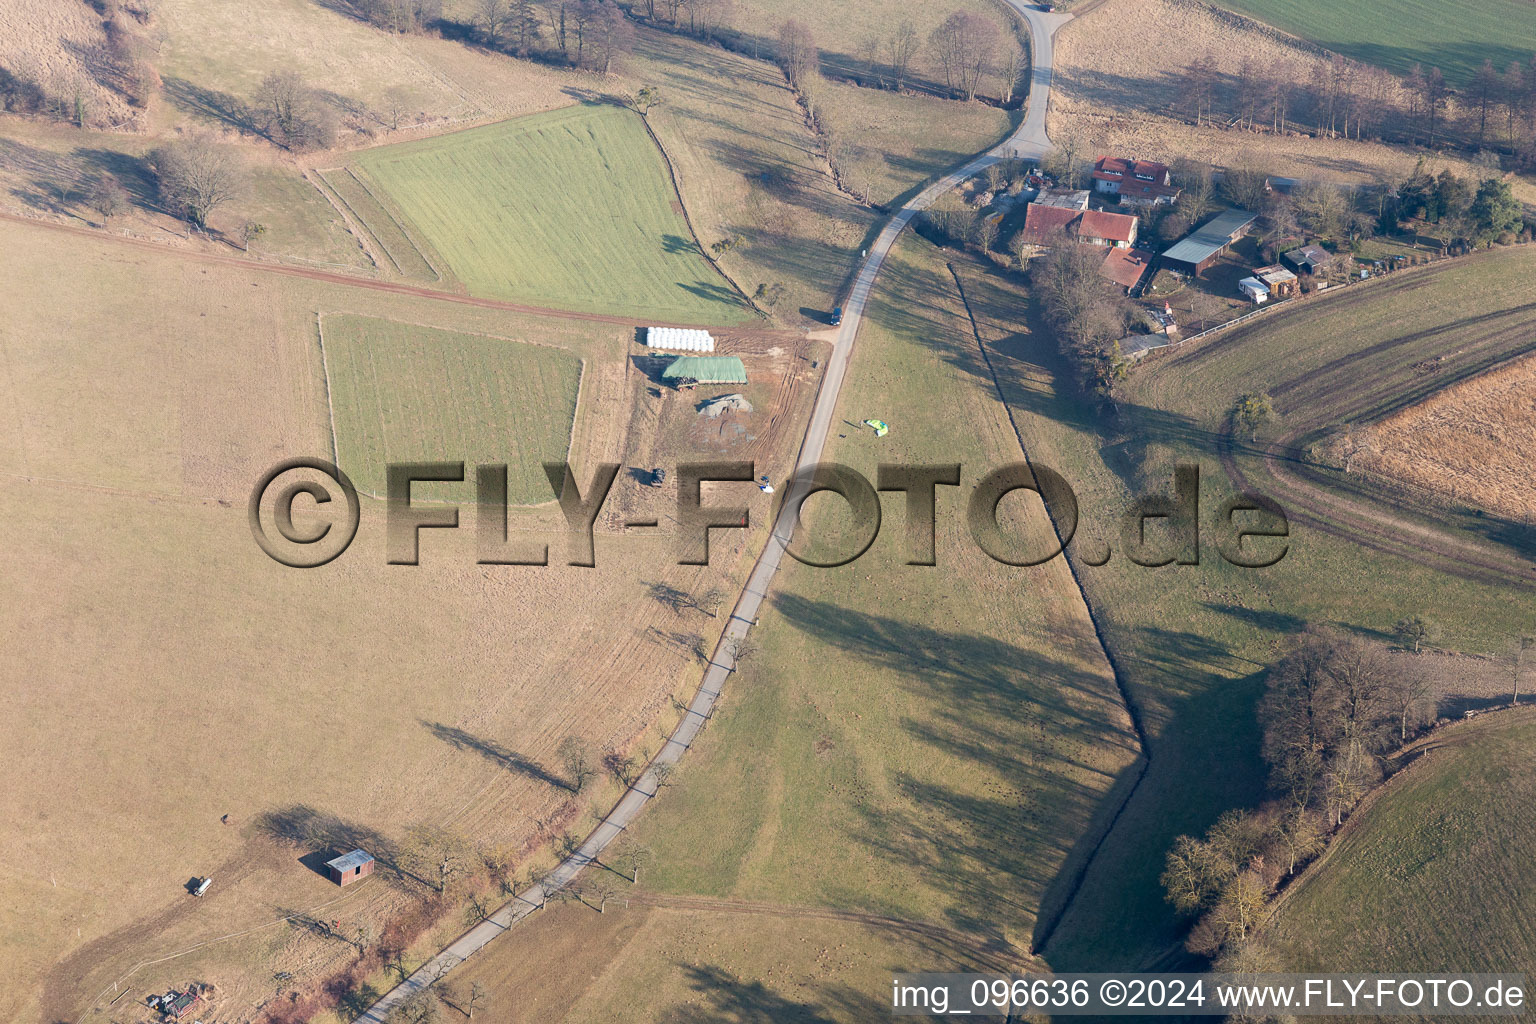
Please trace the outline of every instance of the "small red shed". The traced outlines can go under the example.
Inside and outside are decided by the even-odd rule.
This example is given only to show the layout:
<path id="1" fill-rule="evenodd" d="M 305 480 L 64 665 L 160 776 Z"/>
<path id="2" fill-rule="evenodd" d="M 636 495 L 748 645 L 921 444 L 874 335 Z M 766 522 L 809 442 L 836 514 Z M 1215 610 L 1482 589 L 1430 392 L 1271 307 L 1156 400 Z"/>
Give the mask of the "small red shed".
<path id="1" fill-rule="evenodd" d="M 326 862 L 326 867 L 331 880 L 342 887 L 373 874 L 375 858 L 360 848 Z"/>

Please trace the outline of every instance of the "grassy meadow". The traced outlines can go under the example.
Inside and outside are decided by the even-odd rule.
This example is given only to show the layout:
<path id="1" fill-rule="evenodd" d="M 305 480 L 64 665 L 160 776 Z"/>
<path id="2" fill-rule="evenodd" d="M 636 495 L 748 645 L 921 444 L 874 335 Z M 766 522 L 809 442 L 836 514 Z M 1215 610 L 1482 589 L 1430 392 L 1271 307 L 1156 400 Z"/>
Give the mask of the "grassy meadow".
<path id="1" fill-rule="evenodd" d="M 1057 970 L 1104 969 L 1164 963 L 1177 956 L 1182 931 L 1157 882 L 1167 848 L 1177 834 L 1202 832 L 1225 808 L 1255 805 L 1263 793 L 1256 710 L 1264 671 L 1308 622 L 1328 622 L 1384 640 L 1397 618 L 1421 613 L 1443 624 L 1445 648 L 1484 653 L 1502 651 L 1536 611 L 1528 587 L 1489 584 L 1439 564 L 1427 565 L 1338 532 L 1292 521 L 1288 554 L 1274 567 L 1253 571 L 1228 565 L 1213 548 L 1216 509 L 1231 489 L 1218 454 L 1225 412 L 1240 390 L 1271 388 L 1295 378 L 1295 399 L 1314 392 L 1325 406 L 1343 382 L 1371 381 L 1375 359 L 1413 362 L 1391 354 L 1393 347 L 1452 353 L 1464 342 L 1457 330 L 1417 335 L 1430 306 L 1414 286 L 1388 292 L 1393 314 L 1382 313 L 1386 339 L 1344 329 L 1317 304 L 1262 320 L 1262 337 L 1234 332 L 1175 357 L 1147 363 L 1126 384 L 1115 416 L 1078 397 L 1051 339 L 1011 277 L 976 268 L 965 279 L 1011 408 L 1033 458 L 1062 472 L 1074 486 L 1083 518 L 1073 549 L 1097 560 L 1107 542 L 1113 557 L 1100 568 L 1079 561 L 1079 573 L 1149 734 L 1150 768 L 1086 877 L 1082 891 L 1041 953 Z M 1170 492 L 1175 462 L 1201 465 L 1204 546 L 1199 565 L 1147 568 L 1125 559 L 1120 517 L 1135 495 Z M 1466 264 L 1466 274 L 1489 273 L 1490 268 Z M 1326 301 L 1359 300 L 1369 289 Z"/>
<path id="2" fill-rule="evenodd" d="M 742 302 L 702 258 L 679 210 L 660 157 L 635 113 L 616 106 L 589 105 L 360 153 L 353 162 L 370 184 L 379 188 L 452 273 L 475 294 L 563 308 L 696 323 L 739 323 L 751 315 Z M 390 230 L 376 214 L 362 216 L 374 232 Z"/>
<path id="3" fill-rule="evenodd" d="M 1529 824 L 1536 805 L 1536 715 L 1529 709 L 1492 714 L 1446 729 L 1420 744 L 1425 754 L 1356 813 L 1327 854 L 1287 894 L 1265 931 L 1288 970 L 1400 972 L 1532 972 L 1536 967 L 1536 898 L 1526 880 L 1533 836 Z"/>
<path id="4" fill-rule="evenodd" d="M 1330 0 L 1220 0 L 1218 4 L 1274 26 L 1339 54 L 1384 67 L 1402 76 L 1416 64 L 1440 68 L 1452 85 L 1467 85 L 1486 58 L 1502 73 L 1511 61 L 1530 61 L 1531 40 L 1536 40 L 1536 7 L 1525 0 L 1393 0 L 1388 17 L 1370 4 L 1334 2 Z"/>
<path id="5" fill-rule="evenodd" d="M 508 491 L 511 504 L 538 504 L 552 497 L 541 463 L 566 459 L 581 383 L 582 361 L 565 349 L 353 315 L 330 315 L 321 322 L 339 466 L 350 474 L 360 490 L 381 497 L 385 492 L 384 467 L 390 462 L 462 460 L 468 464 L 508 462 Z"/>

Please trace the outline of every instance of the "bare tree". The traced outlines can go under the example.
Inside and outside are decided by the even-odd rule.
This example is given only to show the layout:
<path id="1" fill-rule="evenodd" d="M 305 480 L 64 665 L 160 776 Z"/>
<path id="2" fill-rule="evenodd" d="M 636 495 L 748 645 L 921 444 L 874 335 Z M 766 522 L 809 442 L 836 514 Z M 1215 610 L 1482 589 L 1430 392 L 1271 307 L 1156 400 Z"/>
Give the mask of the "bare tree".
<path id="1" fill-rule="evenodd" d="M 230 150 L 216 143 L 208 135 L 195 135 L 154 150 L 149 161 L 155 172 L 161 200 L 170 211 L 184 217 L 197 228 L 206 229 L 210 216 L 221 206 L 235 199 L 244 191 L 244 170 L 237 156 Z"/>
<path id="2" fill-rule="evenodd" d="M 384 123 L 392 130 L 398 130 L 406 117 L 410 112 L 412 105 L 410 95 L 399 87 L 393 87 L 387 91 L 384 98 L 383 117 Z"/>
<path id="3" fill-rule="evenodd" d="M 1413 665 L 1399 665 L 1387 681 L 1386 697 L 1398 719 L 1399 744 L 1405 743 L 1409 724 L 1416 726 L 1428 719 L 1433 719 L 1435 712 L 1434 687 L 1430 676 L 1421 662 L 1416 659 Z"/>
<path id="4" fill-rule="evenodd" d="M 654 858 L 650 849 L 631 837 L 626 835 L 616 846 L 612 861 L 616 868 L 627 875 L 632 883 L 638 884 L 638 878 L 641 868 Z"/>
<path id="5" fill-rule="evenodd" d="M 602 761 L 605 769 L 622 785 L 627 787 L 633 784 L 636 772 L 636 761 L 634 757 L 623 754 L 615 750 L 610 750 L 604 754 Z"/>
<path id="6" fill-rule="evenodd" d="M 1011 104 L 1024 72 L 1028 65 L 1024 51 L 1012 37 L 1003 39 L 1001 54 L 996 61 L 995 68 L 999 86 L 999 101 L 1005 107 Z"/>
<path id="7" fill-rule="evenodd" d="M 483 984 L 477 980 L 471 983 L 465 1003 L 466 1007 L 466 1017 L 471 1021 L 477 1009 L 484 1004 L 487 996 L 487 992 Z"/>
<path id="8" fill-rule="evenodd" d="M 801 88 L 818 69 L 819 57 L 813 34 L 805 23 L 791 18 L 781 25 L 778 33 L 779 61 L 791 86 Z"/>
<path id="9" fill-rule="evenodd" d="M 560 744 L 557 750 L 557 754 L 563 766 L 569 788 L 575 793 L 581 793 L 597 772 L 590 747 L 585 741 L 574 735 L 568 735 Z"/>
<path id="10" fill-rule="evenodd" d="M 491 46 L 499 46 L 503 30 L 509 15 L 506 0 L 476 0 L 476 15 L 479 27 L 483 33 L 486 40 Z"/>
<path id="11" fill-rule="evenodd" d="M 115 216 L 125 212 L 131 205 L 129 194 L 114 175 L 104 174 L 93 186 L 88 197 L 89 206 L 102 216 L 104 226 Z"/>
<path id="12" fill-rule="evenodd" d="M 258 90 L 259 105 L 266 118 L 266 132 L 274 141 L 292 150 L 324 148 L 334 144 L 336 131 L 334 114 L 320 100 L 317 93 L 307 85 L 301 76 L 292 71 L 271 72 L 264 77 Z"/>
<path id="13" fill-rule="evenodd" d="M 611 876 L 607 874 L 598 874 L 591 878 L 583 887 L 584 895 L 589 899 L 595 901 L 596 909 L 601 913 L 605 912 L 606 903 L 617 896 L 617 888 Z"/>
<path id="14" fill-rule="evenodd" d="M 758 652 L 757 645 L 745 636 L 734 636 L 727 639 L 723 646 L 724 651 L 731 660 L 731 668 L 734 672 L 742 663 L 754 657 Z"/>
<path id="15" fill-rule="evenodd" d="M 618 57 L 633 50 L 634 28 L 617 5 L 608 0 L 582 5 L 583 16 L 579 22 L 578 63 L 604 74 L 610 73 Z"/>
<path id="16" fill-rule="evenodd" d="M 967 11 L 954 11 L 930 34 L 930 47 L 944 75 L 946 86 L 969 101 L 974 99 L 997 46 L 1000 28 L 993 19 Z"/>
<path id="17" fill-rule="evenodd" d="M 886 60 L 891 70 L 892 82 L 896 91 L 901 91 L 911 71 L 912 63 L 918 51 L 920 44 L 917 31 L 910 21 L 904 21 L 899 24 L 885 43 Z"/>

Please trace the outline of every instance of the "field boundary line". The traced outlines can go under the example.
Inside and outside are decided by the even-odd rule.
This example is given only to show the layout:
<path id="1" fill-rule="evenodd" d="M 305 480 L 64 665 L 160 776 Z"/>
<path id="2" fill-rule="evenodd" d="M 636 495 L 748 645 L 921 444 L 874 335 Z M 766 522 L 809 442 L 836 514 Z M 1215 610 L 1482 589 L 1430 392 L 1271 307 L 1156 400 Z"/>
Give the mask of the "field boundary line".
<path id="1" fill-rule="evenodd" d="M 316 310 L 316 321 L 317 340 L 322 362 L 322 370 L 329 422 L 332 447 L 332 462 L 339 467 L 339 445 L 336 427 L 336 418 L 323 335 L 323 321 L 325 312 Z"/>
<path id="2" fill-rule="evenodd" d="M 347 208 L 345 202 L 330 186 L 323 178 L 323 174 L 319 169 L 303 168 L 301 174 L 322 196 L 341 218 L 349 233 L 353 236 L 375 270 L 382 270 L 380 262 L 365 238 L 366 228 L 360 224 L 355 224 L 349 208 Z"/>
<path id="3" fill-rule="evenodd" d="M 680 182 L 674 165 L 662 142 L 651 127 L 646 117 L 635 112 L 648 136 L 660 155 L 667 170 L 670 183 L 685 223 L 700 255 L 732 288 L 752 310 L 765 320 L 770 318 L 706 250 L 694 226 L 680 187 Z"/>
<path id="4" fill-rule="evenodd" d="M 391 280 L 290 265 L 274 261 L 195 249 L 169 241 L 89 227 L 80 227 L 63 221 L 18 213 L 11 209 L 0 208 L 0 219 L 95 240 L 108 240 L 116 244 L 199 262 L 225 264 L 257 272 L 302 278 L 307 280 L 398 295 L 505 311 L 521 315 L 603 323 L 632 327 L 659 326 L 689 328 L 719 328 L 718 324 L 642 319 L 614 314 L 547 307 L 445 290 L 406 280 Z M 179 242 L 182 236 L 172 236 Z"/>
<path id="5" fill-rule="evenodd" d="M 360 226 L 373 240 L 379 249 L 402 277 L 406 276 L 393 254 L 347 199 L 325 176 L 325 170 L 316 169 L 316 173 L 330 188 Z M 331 169 L 333 173 L 348 169 L 344 166 Z"/>
<path id="6" fill-rule="evenodd" d="M 373 199 L 400 231 L 407 242 L 432 272 L 436 280 L 441 283 L 443 278 L 441 273 L 428 257 L 422 245 L 414 239 L 402 220 L 404 215 L 397 216 L 394 210 L 368 184 L 356 171 L 354 164 L 348 164 L 345 169 L 369 197 Z"/>
<path id="7" fill-rule="evenodd" d="M 1038 937 L 1031 942 L 1030 954 L 1040 955 L 1073 904 L 1098 854 L 1116 826 L 1149 772 L 1152 754 L 1139 709 L 1132 696 L 1121 667 L 1110 646 L 1105 632 L 1089 598 L 1076 563 L 1068 556 L 1058 521 L 1042 492 L 1041 501 L 1061 548 L 1062 554 L 1112 676 L 1118 696 L 1129 719 L 1137 742 L 1139 766 L 1134 780 L 1079 865 L 1059 907 L 1048 921 L 1037 925 Z M 987 350 L 959 274 L 952 262 L 946 261 L 972 328 L 972 332 L 1025 461 L 1033 475 L 1035 468 L 1010 404 L 1002 388 L 999 376 Z"/>

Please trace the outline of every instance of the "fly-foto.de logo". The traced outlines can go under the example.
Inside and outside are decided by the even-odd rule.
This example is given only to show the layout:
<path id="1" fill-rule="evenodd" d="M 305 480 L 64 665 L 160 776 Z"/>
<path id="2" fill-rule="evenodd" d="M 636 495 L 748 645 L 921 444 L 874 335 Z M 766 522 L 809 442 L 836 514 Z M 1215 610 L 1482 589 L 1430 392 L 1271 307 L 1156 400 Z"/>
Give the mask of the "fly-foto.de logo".
<path id="1" fill-rule="evenodd" d="M 679 565 L 708 565 L 711 531 L 750 528 L 751 507 L 704 501 L 704 484 L 755 483 L 759 491 L 775 494 L 774 533 L 789 555 L 809 566 L 828 567 L 850 564 L 870 549 L 882 528 L 882 492 L 903 494 L 905 512 L 904 559 L 908 565 L 936 566 L 940 488 L 960 488 L 963 475 L 960 464 L 881 464 L 873 483 L 861 472 L 837 463 L 817 463 L 774 489 L 749 461 L 683 463 L 676 467 L 676 539 Z M 1266 496 L 1247 492 L 1225 499 L 1202 527 L 1200 470 L 1196 464 L 1177 465 L 1171 493 L 1141 497 L 1120 515 L 1120 550 L 1134 565 L 1198 565 L 1206 542 L 1234 567 L 1261 568 L 1277 564 L 1289 550 L 1290 524 L 1281 506 Z M 251 531 L 259 547 L 274 560 L 294 568 L 313 568 L 332 562 L 352 543 L 361 522 L 361 504 L 355 485 L 336 465 L 322 459 L 294 458 L 274 466 L 256 483 L 248 508 Z M 971 483 L 963 511 L 970 539 L 993 560 L 1012 566 L 1036 566 L 1063 554 L 1074 541 L 1081 516 L 1077 496 L 1064 477 L 1044 465 L 1014 462 L 988 471 Z M 472 474 L 478 564 L 549 566 L 551 540 L 563 539 L 566 565 L 595 567 L 594 528 L 621 466 L 601 463 L 583 483 L 565 462 L 543 465 L 566 528 L 555 538 L 513 537 L 508 530 L 508 465 L 479 463 Z M 419 565 L 422 530 L 460 528 L 460 508 L 413 498 L 414 484 L 466 482 L 465 462 L 391 463 L 386 469 L 386 561 L 392 565 Z M 1005 498 L 1018 491 L 1035 492 L 1048 508 L 1054 530 L 1048 543 L 1006 525 L 999 509 Z M 831 544 L 799 516 L 808 497 L 824 493 L 838 496 L 847 506 Z M 1113 554 L 1108 543 L 1101 542 L 1074 553 L 1086 565 L 1104 565 Z M 627 521 L 626 527 L 657 527 L 658 519 Z M 338 516 L 315 515 L 335 508 Z"/>

